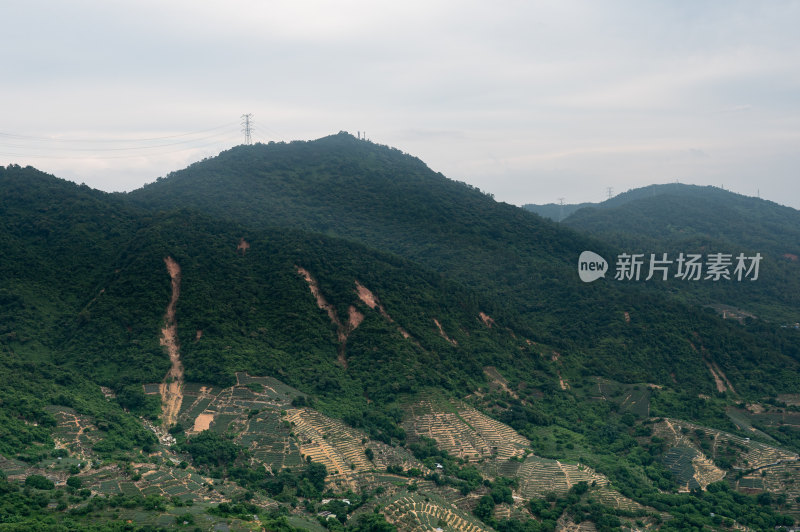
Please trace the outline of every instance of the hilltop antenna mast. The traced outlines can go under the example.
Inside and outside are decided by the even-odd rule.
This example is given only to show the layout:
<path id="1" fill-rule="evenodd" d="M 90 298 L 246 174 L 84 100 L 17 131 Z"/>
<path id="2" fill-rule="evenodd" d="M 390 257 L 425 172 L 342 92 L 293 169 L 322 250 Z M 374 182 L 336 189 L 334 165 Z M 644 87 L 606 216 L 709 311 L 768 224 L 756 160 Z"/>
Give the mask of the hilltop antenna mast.
<path id="1" fill-rule="evenodd" d="M 563 219 L 563 212 L 564 202 L 565 198 L 562 197 L 558 198 L 558 199 L 560 207 L 559 214 L 559 224 Z"/>
<path id="2" fill-rule="evenodd" d="M 251 135 L 252 117 L 252 113 L 251 113 L 241 115 L 242 121 L 242 131 L 245 137 L 244 144 L 247 145 L 251 145 L 252 143 Z"/>
<path id="3" fill-rule="evenodd" d="M 607 187 L 606 192 L 607 190 L 607 198 L 610 199 L 613 197 L 613 188 L 611 187 Z"/>

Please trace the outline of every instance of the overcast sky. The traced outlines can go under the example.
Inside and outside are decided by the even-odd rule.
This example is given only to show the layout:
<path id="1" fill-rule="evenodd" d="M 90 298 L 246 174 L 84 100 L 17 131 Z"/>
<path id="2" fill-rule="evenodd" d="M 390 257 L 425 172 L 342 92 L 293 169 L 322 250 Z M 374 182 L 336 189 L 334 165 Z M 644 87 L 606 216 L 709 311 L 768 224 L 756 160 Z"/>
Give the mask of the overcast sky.
<path id="1" fill-rule="evenodd" d="M 3 42 L 0 53 L 0 164 L 29 164 L 53 174 L 105 190 L 129 190 L 244 141 L 239 124 L 242 113 L 253 113 L 253 141 L 312 139 L 345 130 L 413 154 L 448 177 L 468 182 L 511 204 L 601 201 L 611 186 L 614 193 L 654 183 L 675 182 L 716 185 L 800 209 L 800 1 L 497 1 L 308 1 L 228 0 L 222 1 L 0 0 Z"/>

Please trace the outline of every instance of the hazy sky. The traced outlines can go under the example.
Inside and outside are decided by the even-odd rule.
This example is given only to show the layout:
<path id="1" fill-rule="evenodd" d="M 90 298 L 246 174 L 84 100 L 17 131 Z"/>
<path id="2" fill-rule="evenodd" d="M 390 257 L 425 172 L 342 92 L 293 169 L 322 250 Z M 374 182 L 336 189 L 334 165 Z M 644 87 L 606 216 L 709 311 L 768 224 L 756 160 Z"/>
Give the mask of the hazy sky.
<path id="1" fill-rule="evenodd" d="M 255 141 L 312 139 L 341 131 L 365 131 L 370 139 L 413 154 L 448 177 L 473 184 L 509 203 L 600 201 L 612 186 L 615 193 L 639 186 L 674 181 L 715 185 L 800 208 L 800 1 L 497 1 L 308 1 L 228 0 L 222 1 L 0 0 L 3 42 L 0 52 L 0 164 L 29 164 L 53 174 L 105 190 L 129 190 L 243 141 L 239 115 L 253 113 Z"/>

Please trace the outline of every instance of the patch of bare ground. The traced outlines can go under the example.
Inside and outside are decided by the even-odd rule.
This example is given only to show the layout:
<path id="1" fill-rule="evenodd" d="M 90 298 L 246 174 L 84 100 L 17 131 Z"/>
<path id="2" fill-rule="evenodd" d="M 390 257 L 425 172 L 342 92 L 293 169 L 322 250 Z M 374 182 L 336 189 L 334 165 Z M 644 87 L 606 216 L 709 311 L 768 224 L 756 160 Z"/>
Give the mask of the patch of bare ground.
<path id="1" fill-rule="evenodd" d="M 193 432 L 201 432 L 209 429 L 210 426 L 213 421 L 214 417 L 214 413 L 202 413 L 197 416 L 194 422 L 193 428 Z"/>
<path id="2" fill-rule="evenodd" d="M 353 306 L 351 305 L 348 309 L 348 325 L 350 330 L 354 330 L 362 323 L 365 318 L 366 317 Z"/>
<path id="3" fill-rule="evenodd" d="M 357 280 L 355 282 L 356 288 L 356 292 L 360 300 L 370 308 L 370 309 L 377 310 L 381 316 L 391 323 L 395 323 L 373 292 L 368 289 Z M 404 329 L 401 326 L 397 325 L 398 330 L 405 339 L 410 339 L 411 335 Z"/>
<path id="4" fill-rule="evenodd" d="M 171 366 L 159 388 L 162 401 L 162 415 L 165 426 L 171 426 L 176 422 L 183 398 L 182 393 L 184 378 L 184 371 L 181 361 L 177 334 L 176 307 L 180 294 L 181 273 L 180 266 L 172 257 L 166 257 L 164 260 L 171 279 L 172 295 L 166 310 L 164 320 L 164 327 L 161 334 L 160 345 L 166 348 L 170 358 Z"/>
<path id="5" fill-rule="evenodd" d="M 439 321 L 435 318 L 433 320 L 437 327 L 439 331 L 440 336 L 450 343 L 450 344 L 454 346 L 458 346 L 458 344 L 456 340 L 452 339 L 446 334 Z"/>
<path id="6" fill-rule="evenodd" d="M 250 246 L 250 244 L 242 237 L 239 242 L 237 246 L 237 252 L 241 252 L 242 255 L 245 255 L 247 250 L 249 250 Z"/>
<path id="7" fill-rule="evenodd" d="M 699 351 L 703 359 L 703 361 L 709 370 L 714 380 L 717 391 L 721 393 L 725 392 L 729 389 L 732 393 L 736 393 L 734 388 L 720 367 L 713 361 L 708 358 L 705 348 L 701 345 L 700 350 L 698 350 L 694 343 L 690 342 L 691 347 L 695 352 Z M 696 332 L 694 337 L 697 337 Z"/>
<path id="8" fill-rule="evenodd" d="M 319 308 L 326 311 L 331 321 L 337 328 L 337 334 L 340 342 L 344 340 L 343 336 L 342 325 L 337 315 L 334 307 L 329 303 L 321 292 L 317 282 L 311 275 L 309 271 L 299 266 L 296 266 L 297 271 L 305 280 L 308 283 L 310 291 L 315 298 Z"/>
<path id="9" fill-rule="evenodd" d="M 337 338 L 339 342 L 339 346 L 337 358 L 339 362 L 345 369 L 347 368 L 346 347 L 346 343 L 349 336 L 363 321 L 365 316 L 352 305 L 348 308 L 348 318 L 346 324 L 340 320 L 334 307 L 326 299 L 322 293 L 317 282 L 307 269 L 297 266 L 296 267 L 298 274 L 302 276 L 308 284 L 312 295 L 315 297 L 318 307 L 326 312 L 337 330 Z"/>
<path id="10" fill-rule="evenodd" d="M 692 459 L 692 465 L 694 469 L 694 478 L 703 490 L 710 484 L 722 480 L 726 475 L 726 473 L 715 465 L 712 460 L 702 454 L 699 454 Z"/>
<path id="11" fill-rule="evenodd" d="M 502 376 L 494 366 L 488 366 L 484 368 L 484 373 L 490 380 L 490 381 L 496 385 L 506 393 L 507 393 L 515 399 L 519 399 L 519 396 L 513 390 L 508 387 L 508 383 L 506 379 Z"/>
<path id="12" fill-rule="evenodd" d="M 479 317 L 481 320 L 487 327 L 492 328 L 492 327 L 495 323 L 495 321 L 487 314 L 481 311 L 480 313 L 479 311 Z"/>
<path id="13" fill-rule="evenodd" d="M 711 364 L 706 360 L 706 365 L 708 368 L 714 379 L 716 387 L 718 392 L 725 392 L 726 388 L 724 383 L 720 377 L 715 371 Z"/>

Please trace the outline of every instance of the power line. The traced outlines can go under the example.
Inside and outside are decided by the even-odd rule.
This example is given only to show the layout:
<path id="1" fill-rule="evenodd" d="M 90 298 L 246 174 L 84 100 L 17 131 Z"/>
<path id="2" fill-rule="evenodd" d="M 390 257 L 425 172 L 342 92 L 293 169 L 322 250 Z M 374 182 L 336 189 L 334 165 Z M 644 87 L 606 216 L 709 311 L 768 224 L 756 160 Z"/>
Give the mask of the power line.
<path id="1" fill-rule="evenodd" d="M 157 137 L 139 138 L 112 138 L 94 139 L 80 138 L 74 139 L 54 137 L 47 137 L 0 132 L 0 137 L 10 138 L 17 140 L 30 140 L 44 142 L 72 142 L 95 143 L 132 142 L 146 142 L 184 137 L 221 129 L 232 127 L 232 124 L 228 123 L 214 127 L 185 133 Z"/>
<path id="2" fill-rule="evenodd" d="M 99 148 L 95 147 L 89 148 L 76 147 L 64 148 L 57 148 L 55 149 L 76 152 L 82 151 L 89 152 L 120 151 L 141 150 L 146 150 L 164 147 L 169 147 L 217 138 L 230 135 L 219 133 L 217 134 L 183 140 L 175 142 L 157 144 L 153 145 L 118 147 L 107 147 Z M 29 146 L 14 144 L 1 144 L 2 148 L 18 148 L 27 149 Z M 174 136 L 170 138 L 176 138 L 180 136 Z M 166 139 L 171 137 L 162 137 Z"/>
<path id="3" fill-rule="evenodd" d="M 32 154 L 11 153 L 0 151 L 0 156 L 7 157 L 12 157 L 20 159 L 43 159 L 66 160 L 84 160 L 89 159 L 96 160 L 119 159 L 128 159 L 151 156 L 160 156 L 218 146 L 226 139 L 233 144 L 235 137 L 229 136 L 225 139 L 219 139 L 215 141 L 197 145 L 188 146 L 178 149 L 169 150 L 150 153 L 145 152 L 122 155 L 77 155 L 73 153 L 79 150 L 57 150 L 63 153 L 67 153 L 67 155 L 51 154 L 46 155 Z M 155 150 L 164 146 L 155 146 L 150 148 Z"/>
<path id="4" fill-rule="evenodd" d="M 194 131 L 153 137 L 123 138 L 67 138 L 49 137 L 6 132 L 0 132 L 0 157 L 20 159 L 60 159 L 64 160 L 75 159 L 118 159 L 157 156 L 208 148 L 214 146 L 222 149 L 235 145 L 238 124 L 233 122 L 226 124 Z"/>

